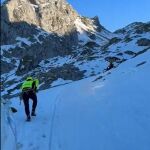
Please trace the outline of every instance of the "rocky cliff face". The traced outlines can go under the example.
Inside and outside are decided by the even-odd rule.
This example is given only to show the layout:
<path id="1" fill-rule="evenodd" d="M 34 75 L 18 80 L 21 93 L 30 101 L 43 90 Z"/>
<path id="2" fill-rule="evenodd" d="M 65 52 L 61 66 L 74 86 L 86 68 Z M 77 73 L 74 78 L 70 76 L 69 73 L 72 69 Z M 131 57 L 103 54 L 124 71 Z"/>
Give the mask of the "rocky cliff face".
<path id="1" fill-rule="evenodd" d="M 74 22 L 76 19 L 78 15 L 72 7 L 64 0 L 10 0 L 6 5 L 7 10 L 10 22 L 25 22 L 29 24 L 32 24 L 43 29 L 44 30 L 48 32 L 54 32 L 62 35 L 68 33 L 72 31 L 72 28 L 74 28 Z"/>
<path id="2" fill-rule="evenodd" d="M 40 79 L 40 90 L 53 87 L 53 82 L 59 79 L 64 80 L 66 83 L 102 73 L 107 67 L 109 62 L 113 62 L 116 67 L 123 62 L 139 55 L 150 49 L 150 22 L 146 23 L 134 23 L 113 33 L 104 28 L 100 23 L 98 17 L 90 18 L 81 16 L 64 0 L 10 0 L 5 2 L 1 7 L 1 45 L 2 55 L 1 59 L 2 83 L 2 95 L 8 98 L 18 95 L 21 82 L 28 76 L 36 77 Z"/>
<path id="3" fill-rule="evenodd" d="M 76 11 L 64 0 L 10 0 L 5 2 L 1 7 L 2 16 L 1 21 L 1 43 L 2 47 L 3 57 L 7 58 L 11 58 L 13 57 L 19 59 L 20 61 L 19 69 L 18 74 L 22 74 L 26 73 L 34 68 L 38 66 L 38 65 L 43 59 L 47 59 L 56 56 L 64 56 L 69 54 L 78 47 L 78 41 L 83 42 L 85 41 L 80 38 L 86 35 L 89 35 L 89 40 L 95 39 L 98 32 L 105 31 L 104 27 L 100 25 L 98 18 L 89 19 L 84 17 L 80 17 Z M 3 73 L 7 72 L 9 69 L 14 67 L 14 65 L 9 64 L 9 68 L 7 67 L 2 69 Z M 108 39 L 105 33 L 106 38 L 101 36 L 100 41 L 106 42 Z M 20 67 L 23 63 L 26 68 L 21 72 Z M 3 63 L 5 67 L 9 63 L 5 61 Z M 30 62 L 32 59 L 32 65 Z M 29 60 L 26 58 L 30 58 Z"/>
<path id="4" fill-rule="evenodd" d="M 2 35 L 1 40 L 1 45 L 11 45 L 9 51 L 5 51 L 7 48 L 3 46 L 2 50 L 4 49 L 3 57 L 13 57 L 17 58 L 21 60 L 25 57 L 32 57 L 33 62 L 32 67 L 25 69 L 28 71 L 36 67 L 41 60 L 60 55 L 67 55 L 72 51 L 72 47 L 77 45 L 78 39 L 77 33 L 74 22 L 78 15 L 66 1 L 62 0 L 31 0 L 10 0 L 5 3 L 1 8 L 2 15 L 1 22 L 1 31 Z M 9 69 L 3 69 L 5 73 Z"/>
<path id="5" fill-rule="evenodd" d="M 16 38 L 19 36 L 27 38 L 35 38 L 32 36 L 39 34 L 38 28 L 48 33 L 53 33 L 73 39 L 74 39 L 72 43 L 68 42 L 70 45 L 76 44 L 77 40 L 74 23 L 78 15 L 72 8 L 68 3 L 63 0 L 56 0 L 58 1 L 52 0 L 40 0 L 42 1 L 36 0 L 11 0 L 6 2 L 1 8 L 2 16 L 2 32 L 3 30 L 2 39 L 2 44 L 11 44 L 16 42 Z"/>

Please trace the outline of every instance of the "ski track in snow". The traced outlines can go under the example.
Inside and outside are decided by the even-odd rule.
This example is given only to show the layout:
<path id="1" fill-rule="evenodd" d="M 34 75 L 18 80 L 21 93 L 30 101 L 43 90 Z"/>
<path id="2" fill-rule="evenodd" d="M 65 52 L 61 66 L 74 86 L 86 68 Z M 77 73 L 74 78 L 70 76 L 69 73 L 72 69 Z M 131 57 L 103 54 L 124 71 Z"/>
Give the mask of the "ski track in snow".
<path id="1" fill-rule="evenodd" d="M 51 145 L 53 133 L 53 129 L 54 123 L 53 123 L 55 119 L 55 114 L 56 106 L 59 102 L 59 97 L 63 87 L 57 87 L 57 90 L 55 90 L 55 88 L 49 90 L 51 97 L 43 97 L 42 98 L 43 94 L 38 93 L 37 95 L 38 99 L 38 102 L 36 111 L 37 115 L 36 117 L 32 117 L 31 122 L 26 122 L 26 114 L 25 116 L 23 101 L 20 106 L 19 102 L 19 99 L 17 98 L 12 100 L 12 106 L 14 106 L 16 107 L 18 111 L 14 116 L 15 122 L 16 120 L 17 140 L 17 150 L 51 150 Z M 30 100 L 30 109 L 31 111 L 32 104 L 32 100 Z M 47 91 L 43 91 L 46 93 L 44 95 L 47 95 Z M 46 131 L 50 130 L 49 131 L 49 132 Z"/>

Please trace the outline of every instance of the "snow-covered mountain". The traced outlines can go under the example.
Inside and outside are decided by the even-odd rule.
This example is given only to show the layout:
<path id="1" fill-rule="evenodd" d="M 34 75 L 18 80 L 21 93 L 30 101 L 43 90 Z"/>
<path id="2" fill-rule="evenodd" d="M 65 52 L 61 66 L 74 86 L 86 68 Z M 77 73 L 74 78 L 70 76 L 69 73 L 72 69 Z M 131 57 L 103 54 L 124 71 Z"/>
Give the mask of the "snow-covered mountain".
<path id="1" fill-rule="evenodd" d="M 150 72 L 149 66 L 150 50 L 150 22 L 144 23 L 140 22 L 136 22 L 129 25 L 112 33 L 102 26 L 97 16 L 93 18 L 88 18 L 80 15 L 64 0 L 7 0 L 1 6 L 1 93 L 4 100 L 2 103 L 2 133 L 1 137 L 2 142 L 1 149 L 4 150 L 18 149 L 23 150 L 52 150 L 97 150 L 101 149 L 112 150 L 127 150 L 150 150 L 149 138 L 150 128 L 149 94 L 149 87 L 150 82 L 149 78 Z M 31 124 L 25 124 L 24 117 L 23 105 L 19 105 L 20 86 L 27 76 L 37 77 L 40 81 L 37 116 Z M 10 104 L 5 101 L 10 99 L 13 106 L 17 108 L 18 112 L 14 115 L 9 110 Z M 114 65 L 114 69 L 107 71 L 105 70 L 111 61 Z M 33 137 L 30 140 L 31 132 Z"/>
<path id="2" fill-rule="evenodd" d="M 14 150 L 16 146 L 16 149 L 25 150 L 34 150 L 32 149 L 41 150 L 90 150 L 115 150 L 150 150 L 150 112 L 149 108 L 150 102 L 149 88 L 150 82 L 149 78 L 150 74 L 150 58 L 149 60 L 150 50 L 140 55 L 121 64 L 116 68 L 102 74 L 65 85 L 38 92 L 38 100 L 37 117 L 32 119 L 31 123 L 26 123 L 25 120 L 23 105 L 19 105 L 19 98 L 12 99 L 12 105 L 18 109 L 18 112 L 14 115 L 9 114 L 8 116 L 4 115 L 2 122 L 3 122 L 2 131 L 5 131 L 5 134 L 2 134 L 2 150 Z M 52 84 L 56 85 L 60 84 L 62 81 L 58 80 Z"/>
<path id="3" fill-rule="evenodd" d="M 135 57 L 145 51 L 149 50 L 150 44 L 150 23 L 134 23 L 124 28 L 112 33 L 105 29 L 100 23 L 98 17 L 95 17 L 91 19 L 81 16 L 65 1 L 60 0 L 58 1 L 43 1 L 11 0 L 6 2 L 1 7 L 2 16 L 1 20 L 2 22 L 1 29 L 2 37 L 1 44 L 2 58 L 1 62 L 2 72 L 2 95 L 6 98 L 18 95 L 20 84 L 27 76 L 31 75 L 39 78 L 41 84 L 40 89 L 43 90 L 52 87 L 52 83 L 58 79 L 65 80 L 66 83 L 102 73 L 111 60 L 116 66 L 126 60 Z"/>
<path id="4" fill-rule="evenodd" d="M 1 31 L 2 35 L 1 39 L 2 61 L 2 75 L 3 89 L 8 91 L 9 95 L 17 89 L 19 89 L 18 79 L 22 82 L 27 75 L 32 75 L 36 76 L 41 79 L 41 89 L 45 89 L 51 86 L 51 83 L 59 78 L 66 80 L 78 80 L 84 78 L 87 71 L 79 68 L 79 63 L 82 63 L 81 59 L 86 60 L 89 54 L 92 57 L 88 59 L 93 59 L 92 53 L 95 54 L 100 52 L 101 46 L 107 43 L 114 35 L 114 34 L 105 29 L 100 23 L 98 17 L 91 18 L 93 19 L 80 16 L 65 0 L 56 0 L 58 1 L 50 0 L 46 1 L 46 0 L 41 1 L 31 0 L 11 0 L 5 2 L 1 7 L 2 12 L 1 25 Z M 11 86 L 13 82 L 13 89 Z M 78 61 L 78 64 L 74 63 Z M 15 83 L 17 85 L 14 87 Z"/>

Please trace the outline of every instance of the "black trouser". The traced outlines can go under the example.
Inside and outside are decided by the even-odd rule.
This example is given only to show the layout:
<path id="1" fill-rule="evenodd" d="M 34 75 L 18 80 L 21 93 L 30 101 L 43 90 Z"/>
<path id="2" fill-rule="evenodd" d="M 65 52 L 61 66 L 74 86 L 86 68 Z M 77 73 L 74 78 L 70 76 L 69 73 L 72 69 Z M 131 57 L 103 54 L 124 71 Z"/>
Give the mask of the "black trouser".
<path id="1" fill-rule="evenodd" d="M 32 107 L 32 112 L 36 112 L 35 111 L 37 104 L 37 97 L 35 93 L 36 92 L 30 91 L 26 91 L 28 92 L 23 92 L 23 94 L 22 95 L 25 108 L 25 112 L 28 117 L 30 114 L 29 103 L 29 99 L 32 99 L 33 102 Z"/>

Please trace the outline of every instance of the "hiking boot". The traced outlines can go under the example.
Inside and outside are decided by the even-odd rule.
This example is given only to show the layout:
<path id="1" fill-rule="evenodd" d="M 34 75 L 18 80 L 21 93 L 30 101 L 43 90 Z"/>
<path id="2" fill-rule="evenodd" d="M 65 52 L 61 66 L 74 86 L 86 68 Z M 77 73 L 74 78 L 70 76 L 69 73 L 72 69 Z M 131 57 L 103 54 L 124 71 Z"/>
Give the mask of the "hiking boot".
<path id="1" fill-rule="evenodd" d="M 26 120 L 27 121 L 31 121 L 31 117 L 29 115 Z"/>
<path id="2" fill-rule="evenodd" d="M 32 116 L 36 116 L 35 112 L 32 112 L 31 114 Z"/>

